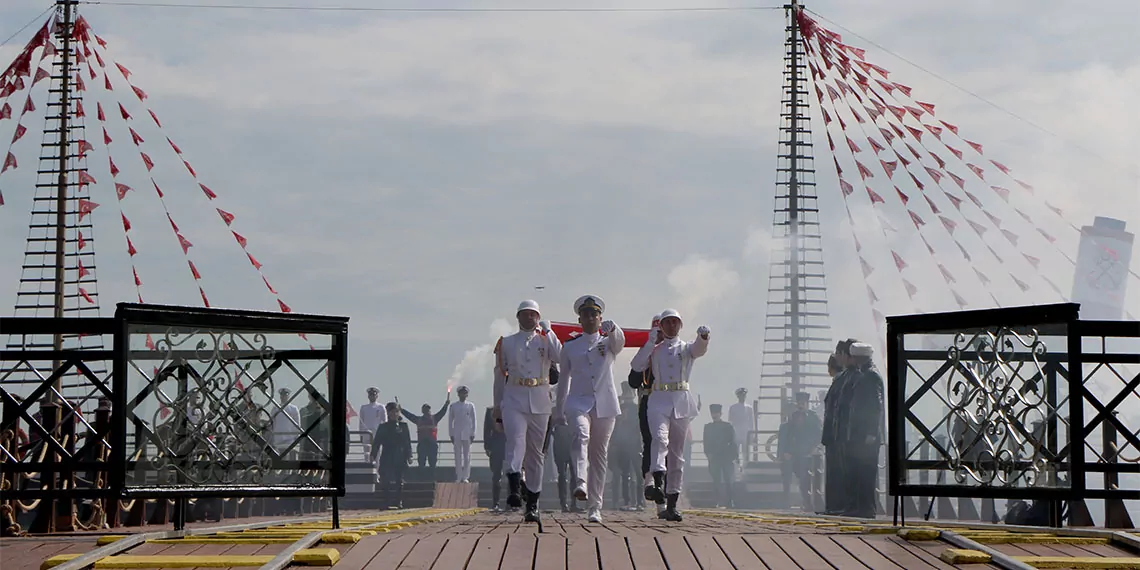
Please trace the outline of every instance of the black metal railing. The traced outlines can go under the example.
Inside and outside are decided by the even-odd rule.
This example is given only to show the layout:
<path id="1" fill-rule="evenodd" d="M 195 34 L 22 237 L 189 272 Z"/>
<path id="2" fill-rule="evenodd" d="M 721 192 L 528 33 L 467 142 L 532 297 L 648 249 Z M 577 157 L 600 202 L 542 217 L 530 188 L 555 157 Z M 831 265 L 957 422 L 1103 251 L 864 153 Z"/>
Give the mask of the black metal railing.
<path id="1" fill-rule="evenodd" d="M 34 501 L 59 502 L 60 517 L 78 500 L 87 500 L 105 513 L 109 502 L 124 499 L 175 499 L 176 511 L 184 510 L 186 498 L 287 497 L 339 497 L 345 493 L 344 459 L 348 434 L 345 425 L 347 318 L 120 303 L 114 317 L 60 319 L 42 318 L 0 318 L 0 330 L 11 335 L 76 334 L 112 336 L 111 350 L 0 350 L 0 399 L 4 404 L 0 423 L 0 502 L 13 512 L 30 509 Z M 83 383 L 71 379 L 65 388 L 58 379 L 78 371 Z M 95 362 L 109 363 L 102 378 L 91 371 Z"/>
<path id="2" fill-rule="evenodd" d="M 1122 480 L 1119 475 L 1140 473 L 1140 428 L 1118 414 L 1125 408 L 1140 409 L 1140 371 L 1131 369 L 1140 362 L 1140 322 L 1079 321 L 1076 303 L 888 318 L 888 480 L 897 518 L 902 500 L 910 497 L 979 498 L 992 505 L 992 499 L 1017 499 L 1047 503 L 1053 525 L 1061 525 L 1065 503 L 1079 508 L 1069 510 L 1070 524 L 1090 524 L 1084 499 L 1106 499 L 1106 525 L 1128 516 L 1122 501 L 1140 499 L 1140 482 Z"/>

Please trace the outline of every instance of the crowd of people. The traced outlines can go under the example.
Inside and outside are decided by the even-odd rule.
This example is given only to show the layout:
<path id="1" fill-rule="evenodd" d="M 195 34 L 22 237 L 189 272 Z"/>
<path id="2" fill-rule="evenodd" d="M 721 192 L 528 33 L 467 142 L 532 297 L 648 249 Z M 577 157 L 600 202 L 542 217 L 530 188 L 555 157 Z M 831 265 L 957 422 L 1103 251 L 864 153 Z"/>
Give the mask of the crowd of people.
<path id="1" fill-rule="evenodd" d="M 692 342 L 678 338 L 684 322 L 676 311 L 668 309 L 653 318 L 648 339 L 633 358 L 626 383 L 614 381 L 613 358 L 625 348 L 625 333 L 614 322 L 602 319 L 605 304 L 598 296 L 586 295 L 573 303 L 583 333 L 562 343 L 551 330 L 535 301 L 523 301 L 516 310 L 519 332 L 499 338 L 494 350 L 494 394 L 482 417 L 484 449 L 490 462 L 493 509 L 501 509 L 501 481 L 505 473 L 508 509 L 522 509 L 525 521 L 542 523 L 537 504 L 545 482 L 556 482 L 562 511 L 575 512 L 584 503 L 589 522 L 601 522 L 606 483 L 612 479 L 617 500 L 623 509 L 640 509 L 652 501 L 660 518 L 669 521 L 683 520 L 677 504 L 682 491 L 692 435 L 691 423 L 702 409 L 699 398 L 688 388 L 693 362 L 707 352 L 710 330 L 700 326 Z M 874 517 L 878 450 L 882 442 L 883 382 L 871 362 L 871 346 L 849 339 L 839 343 L 828 364 L 833 381 L 823 398 L 823 419 L 811 408 L 808 392 L 795 393 L 795 406 L 779 427 L 777 456 L 784 470 L 786 492 L 793 476 L 799 479 L 803 508 L 811 508 L 811 459 L 822 443 L 826 459 L 825 513 Z M 399 418 L 409 419 L 416 429 L 419 466 L 436 466 L 439 424 L 446 414 L 455 454 L 456 482 L 470 482 L 470 450 L 477 431 L 476 412 L 467 387 L 461 385 L 455 405 L 449 398 L 435 414 L 426 403 L 417 415 L 392 402 L 383 407 L 377 402 L 378 390 L 369 388 L 369 403 L 360 409 L 361 426 L 373 434 L 371 452 L 383 493 L 391 506 L 400 506 L 404 471 L 412 462 L 411 428 Z M 725 422 L 720 403 L 708 406 L 712 421 L 704 426 L 703 442 L 718 506 L 734 506 L 733 483 L 756 419 L 745 389 L 741 388 Z M 552 458 L 557 477 L 545 469 Z"/>

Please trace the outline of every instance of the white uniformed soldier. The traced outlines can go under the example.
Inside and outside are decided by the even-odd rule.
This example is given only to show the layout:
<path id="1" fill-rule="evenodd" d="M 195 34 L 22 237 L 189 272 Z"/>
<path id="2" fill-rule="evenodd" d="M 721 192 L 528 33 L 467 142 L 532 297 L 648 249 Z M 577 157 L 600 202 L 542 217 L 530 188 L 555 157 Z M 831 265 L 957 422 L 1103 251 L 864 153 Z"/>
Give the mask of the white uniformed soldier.
<path id="1" fill-rule="evenodd" d="M 468 483 L 471 469 L 470 460 L 470 449 L 475 437 L 477 428 L 476 413 L 473 403 L 466 401 L 470 390 L 465 386 L 461 386 L 456 390 L 460 401 L 449 406 L 449 434 L 452 441 L 455 458 L 456 481 L 460 483 Z"/>
<path id="2" fill-rule="evenodd" d="M 581 501 L 588 501 L 588 521 L 601 522 L 601 510 L 607 475 L 608 447 L 617 416 L 621 414 L 617 391 L 613 378 L 612 365 L 617 354 L 624 348 L 625 336 L 621 328 L 611 321 L 601 321 L 605 303 L 597 296 L 587 295 L 577 299 L 573 306 L 583 330 L 583 335 L 567 341 L 561 353 L 560 368 L 561 381 L 557 388 L 556 421 L 567 423 L 576 430 L 572 452 L 577 480 L 573 496 Z"/>
<path id="3" fill-rule="evenodd" d="M 658 500 L 667 465 L 668 469 L 667 486 L 665 490 L 667 505 L 663 518 L 672 521 L 681 521 L 682 517 L 676 509 L 676 504 L 683 486 L 684 452 L 690 421 L 699 414 L 699 403 L 689 390 L 689 378 L 693 361 L 707 352 L 710 331 L 705 325 L 698 328 L 695 342 L 682 341 L 677 337 L 683 325 L 680 315 L 674 309 L 667 309 L 660 314 L 660 328 L 665 338 L 661 343 L 654 345 L 657 330 L 650 330 L 649 339 L 631 361 L 631 367 L 635 372 L 650 369 L 654 377 L 653 389 L 648 399 L 647 415 L 653 437 L 652 454 L 652 467 L 654 482 L 653 499 Z"/>
<path id="4" fill-rule="evenodd" d="M 378 402 L 379 390 L 377 387 L 369 387 L 366 392 L 369 402 L 361 406 L 358 417 L 359 430 L 367 433 L 367 436 L 361 441 L 366 450 L 370 451 L 372 446 L 371 440 L 377 429 L 380 425 L 387 422 L 387 417 L 385 406 Z M 373 465 L 378 469 L 378 462 Z"/>
<path id="5" fill-rule="evenodd" d="M 552 403 L 550 384 L 558 381 L 550 376 L 552 365 L 559 361 L 562 345 L 545 321 L 540 322 L 541 313 L 537 301 L 527 300 L 520 304 L 516 313 L 520 332 L 500 338 L 495 348 L 494 387 L 495 417 L 503 424 L 506 440 L 505 459 L 508 482 L 508 506 L 515 508 L 521 506 L 520 487 L 526 499 L 525 521 L 539 522 L 537 503 L 542 486 L 545 455 L 544 446 L 550 419 Z M 522 470 L 526 473 L 525 483 L 521 479 Z"/>

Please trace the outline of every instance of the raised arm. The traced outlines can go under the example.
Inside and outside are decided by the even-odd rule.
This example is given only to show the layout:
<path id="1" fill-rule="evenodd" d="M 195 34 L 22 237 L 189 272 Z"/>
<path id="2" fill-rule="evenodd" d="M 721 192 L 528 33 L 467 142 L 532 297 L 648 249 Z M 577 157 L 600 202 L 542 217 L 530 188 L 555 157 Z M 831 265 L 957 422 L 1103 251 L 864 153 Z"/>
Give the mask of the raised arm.
<path id="1" fill-rule="evenodd" d="M 689 354 L 690 358 L 695 359 L 700 357 L 706 354 L 708 350 L 709 338 L 709 332 L 707 328 L 703 326 L 698 328 L 698 334 L 695 340 L 686 347 Z"/>
<path id="2" fill-rule="evenodd" d="M 434 421 L 437 425 L 444 416 L 448 411 L 450 407 L 450 399 L 444 403 L 440 410 L 440 411 L 433 415 Z"/>
<path id="3" fill-rule="evenodd" d="M 421 417 L 413 413 L 401 408 L 400 413 L 406 418 L 414 424 L 419 424 Z"/>
<path id="4" fill-rule="evenodd" d="M 631 360 L 631 369 L 639 373 L 644 372 L 650 367 L 653 350 L 655 346 L 654 341 L 654 332 L 651 332 L 647 341 L 638 351 Z"/>
<path id="5" fill-rule="evenodd" d="M 617 325 L 611 321 L 612 325 L 612 330 L 607 334 L 606 341 L 611 354 L 615 355 L 621 352 L 625 346 L 625 338 L 624 331 Z"/>
<path id="6" fill-rule="evenodd" d="M 543 320 L 540 324 L 545 334 L 545 338 L 548 345 L 549 360 L 554 364 L 559 364 L 561 356 L 562 344 L 550 327 L 549 323 Z"/>

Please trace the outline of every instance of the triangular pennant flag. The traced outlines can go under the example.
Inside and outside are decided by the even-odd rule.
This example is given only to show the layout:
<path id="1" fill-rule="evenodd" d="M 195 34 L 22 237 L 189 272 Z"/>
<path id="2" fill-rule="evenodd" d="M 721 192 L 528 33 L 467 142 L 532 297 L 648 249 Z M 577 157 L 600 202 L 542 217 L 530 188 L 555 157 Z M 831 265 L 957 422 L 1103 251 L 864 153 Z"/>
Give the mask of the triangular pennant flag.
<path id="1" fill-rule="evenodd" d="M 1006 188 L 998 186 L 991 186 L 991 189 L 995 191 L 1003 200 L 1008 203 L 1009 201 L 1010 190 Z"/>
<path id="2" fill-rule="evenodd" d="M 129 186 L 119 183 L 115 183 L 116 192 L 119 200 L 123 200 L 128 192 L 132 190 Z"/>
<path id="3" fill-rule="evenodd" d="M 952 283 L 956 283 L 956 280 L 946 267 L 939 262 L 937 265 L 943 277 L 947 282 Z"/>
<path id="4" fill-rule="evenodd" d="M 239 244 L 244 250 L 247 246 L 247 240 L 243 236 L 234 231 L 230 233 L 232 233 Z"/>
<path id="5" fill-rule="evenodd" d="M 147 99 L 147 94 L 142 90 L 136 86 L 132 85 L 131 87 L 133 91 L 141 102 Z"/>
<path id="6" fill-rule="evenodd" d="M 860 260 L 861 268 L 865 278 L 870 276 L 874 269 L 868 264 L 864 258 L 860 256 L 859 258 Z"/>
<path id="7" fill-rule="evenodd" d="M 991 165 L 992 164 L 1002 172 L 1008 176 L 1011 172 L 1009 168 L 1002 164 L 994 160 L 990 160 Z"/>
<path id="8" fill-rule="evenodd" d="M 145 141 L 134 129 L 129 127 L 129 131 L 131 135 L 133 141 L 136 146 Z"/>
<path id="9" fill-rule="evenodd" d="M 918 291 L 916 286 L 911 283 L 905 279 L 902 279 L 902 281 L 909 297 L 913 300 Z"/>
<path id="10" fill-rule="evenodd" d="M 920 226 L 925 225 L 925 223 L 920 216 L 912 211 L 908 209 L 908 213 L 917 230 Z"/>
<path id="11" fill-rule="evenodd" d="M 957 304 L 958 304 L 960 308 L 964 308 L 968 306 L 968 304 L 955 290 L 951 289 L 953 295 Z"/>
<path id="12" fill-rule="evenodd" d="M 208 299 L 203 289 L 200 287 L 199 289 L 201 298 L 202 298 L 204 306 L 208 308 L 210 307 L 210 304 Z"/>
<path id="13" fill-rule="evenodd" d="M 980 200 L 975 196 L 968 191 L 964 191 L 967 197 L 980 209 L 985 210 Z"/>
<path id="14" fill-rule="evenodd" d="M 258 269 L 261 269 L 262 265 L 250 254 L 247 251 L 247 256 L 254 267 Z"/>
<path id="15" fill-rule="evenodd" d="M 83 217 L 95 210 L 99 205 L 99 204 L 86 199 L 81 198 L 78 202 L 78 208 L 79 220 L 83 220 Z"/>
<path id="16" fill-rule="evenodd" d="M 978 166 L 968 163 L 966 165 L 979 179 L 984 180 L 984 170 Z"/>
<path id="17" fill-rule="evenodd" d="M 225 211 L 220 209 L 216 209 L 223 220 L 227 225 L 227 226 L 231 225 L 235 218 L 234 215 Z"/>
<path id="18" fill-rule="evenodd" d="M 983 214 L 987 216 L 987 217 L 995 227 L 1000 229 L 1002 224 L 1000 218 L 999 218 L 987 211 L 983 211 Z"/>
<path id="19" fill-rule="evenodd" d="M 196 280 L 201 280 L 201 276 L 193 262 L 191 260 L 187 260 L 190 269 L 192 273 L 193 278 Z"/>
<path id="20" fill-rule="evenodd" d="M 861 152 L 860 147 L 849 137 L 845 137 L 849 149 L 853 152 Z"/>
<path id="21" fill-rule="evenodd" d="M 136 287 L 141 287 L 142 283 L 137 271 L 138 270 L 133 267 L 132 268 L 133 274 Z M 142 302 L 140 298 L 140 303 Z M 149 339 L 149 334 L 148 337 Z"/>
<path id="22" fill-rule="evenodd" d="M 123 103 L 119 103 L 118 105 L 120 110 L 121 115 L 124 120 L 128 120 L 131 119 L 131 115 L 130 115 L 122 104 Z"/>
<path id="23" fill-rule="evenodd" d="M 963 139 L 966 143 L 972 147 L 976 152 L 980 154 L 984 154 L 982 145 L 968 140 Z"/>
<path id="24" fill-rule="evenodd" d="M 129 237 L 126 238 L 128 245 L 128 254 L 132 257 L 136 255 L 137 251 Z"/>
<path id="25" fill-rule="evenodd" d="M 1001 231 L 1002 233 L 1012 245 L 1016 246 L 1019 238 L 1016 234 L 1007 229 L 1002 229 Z"/>
<path id="26" fill-rule="evenodd" d="M 1010 276 L 1020 289 L 1024 292 L 1028 291 L 1031 287 L 1019 279 L 1014 275 L 1010 272 Z"/>
<path id="27" fill-rule="evenodd" d="M 277 295 L 277 291 L 273 288 L 265 277 L 264 274 L 262 277 L 265 284 L 268 289 L 272 294 Z"/>
<path id="28" fill-rule="evenodd" d="M 959 187 L 960 189 L 964 189 L 965 183 L 964 179 L 954 174 L 953 172 L 947 171 L 947 173 L 952 179 Z"/>
<path id="29" fill-rule="evenodd" d="M 962 244 L 955 239 L 954 242 L 967 262 L 972 262 L 972 257 Z"/>
<path id="30" fill-rule="evenodd" d="M 899 188 L 896 185 L 894 188 L 901 201 L 902 201 L 905 206 L 909 202 L 909 197 Z"/>
<path id="31" fill-rule="evenodd" d="M 892 250 L 891 252 L 897 269 L 901 271 L 908 266 L 901 256 Z"/>
<path id="32" fill-rule="evenodd" d="M 943 192 L 946 197 L 950 200 L 955 208 L 960 211 L 961 209 L 962 199 L 952 195 L 947 192 Z"/>
<path id="33" fill-rule="evenodd" d="M 872 204 L 879 203 L 885 203 L 884 199 L 869 187 L 865 187 Z"/>
<path id="34" fill-rule="evenodd" d="M 943 216 L 938 216 L 943 225 L 950 234 L 953 234 L 957 226 L 956 222 Z"/>
<path id="35" fill-rule="evenodd" d="M 1040 260 L 1038 258 L 1022 253 L 1023 257 L 1035 268 L 1039 267 Z"/>
<path id="36" fill-rule="evenodd" d="M 982 225 L 971 220 L 967 219 L 967 223 L 972 227 L 977 234 L 981 235 L 985 233 L 987 229 L 986 227 Z"/>
<path id="37" fill-rule="evenodd" d="M 121 212 L 121 217 L 123 226 L 125 231 L 130 231 L 132 226 L 125 214 Z"/>
<path id="38" fill-rule="evenodd" d="M 144 152 L 140 152 L 141 157 L 149 173 L 154 167 L 154 164 L 150 157 Z"/>
<path id="39" fill-rule="evenodd" d="M 80 187 L 90 184 L 97 184 L 96 180 L 85 170 L 80 170 L 78 173 L 78 182 Z"/>
<path id="40" fill-rule="evenodd" d="M 280 307 L 281 312 L 286 313 L 291 313 L 292 309 L 282 301 L 278 298 L 279 309 Z"/>
<path id="41" fill-rule="evenodd" d="M 880 162 L 887 174 L 889 178 L 893 179 L 893 175 L 898 165 L 898 163 L 894 161 L 886 161 L 880 160 Z"/>
<path id="42" fill-rule="evenodd" d="M 91 295 L 82 287 L 79 287 L 78 290 L 79 293 L 84 300 L 91 304 L 95 304 L 95 302 Z"/>
<path id="43" fill-rule="evenodd" d="M 181 246 L 184 251 L 184 254 L 188 254 L 188 248 L 192 247 L 192 243 L 179 233 L 176 233 L 178 239 Z"/>
<path id="44" fill-rule="evenodd" d="M 973 269 L 975 273 L 979 279 L 983 284 L 990 284 L 991 282 L 981 271 L 974 267 Z"/>
<path id="45" fill-rule="evenodd" d="M 181 155 L 183 153 L 182 152 L 178 146 L 177 146 L 168 136 L 166 140 L 167 140 L 169 144 L 176 153 L 177 154 Z"/>
<path id="46" fill-rule="evenodd" d="M 940 210 L 930 197 L 924 194 L 923 196 L 931 210 L 932 214 L 941 214 Z"/>
<path id="47" fill-rule="evenodd" d="M 915 100 L 915 104 L 922 108 L 929 114 L 934 115 L 935 105 L 928 103 L 920 102 Z"/>
<path id="48" fill-rule="evenodd" d="M 963 152 L 953 147 L 948 146 L 950 145 L 945 145 L 948 150 L 953 154 L 960 160 L 962 160 L 964 156 Z"/>
<path id="49" fill-rule="evenodd" d="M 207 197 L 208 199 L 212 200 L 218 197 L 211 189 L 207 187 L 203 184 L 199 183 L 200 188 Z"/>

